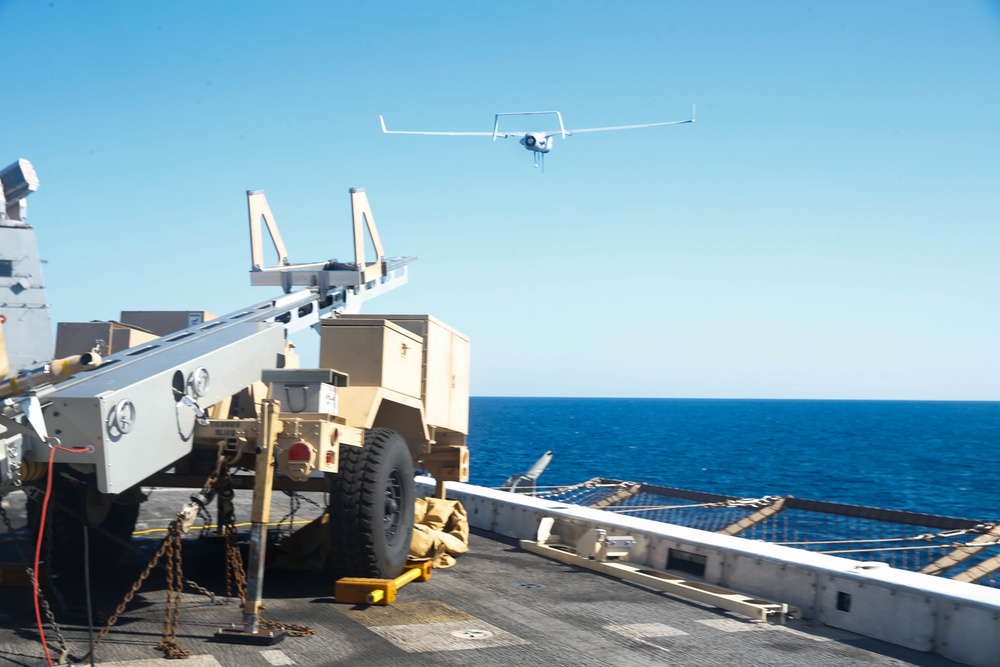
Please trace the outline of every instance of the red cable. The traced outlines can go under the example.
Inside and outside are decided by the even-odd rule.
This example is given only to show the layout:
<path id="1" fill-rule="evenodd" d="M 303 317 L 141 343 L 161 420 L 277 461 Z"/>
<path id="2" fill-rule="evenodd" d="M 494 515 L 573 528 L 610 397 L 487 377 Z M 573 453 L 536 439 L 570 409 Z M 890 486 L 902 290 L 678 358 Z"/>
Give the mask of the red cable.
<path id="1" fill-rule="evenodd" d="M 36 618 L 41 641 L 49 667 L 54 667 L 45 636 L 41 618 L 39 588 L 40 573 L 39 572 L 40 554 L 43 540 L 48 504 L 51 493 L 54 464 L 54 456 L 57 449 L 71 453 L 80 453 L 92 451 L 93 447 L 73 448 L 67 448 L 53 444 L 50 450 L 45 494 L 43 498 L 34 563 L 33 589 Z"/>

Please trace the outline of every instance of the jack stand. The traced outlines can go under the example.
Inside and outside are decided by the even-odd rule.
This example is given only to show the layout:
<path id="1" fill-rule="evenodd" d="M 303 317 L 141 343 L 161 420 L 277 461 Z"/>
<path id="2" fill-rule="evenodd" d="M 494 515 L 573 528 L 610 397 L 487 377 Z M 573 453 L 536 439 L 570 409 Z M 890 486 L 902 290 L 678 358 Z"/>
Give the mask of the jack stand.
<path id="1" fill-rule="evenodd" d="M 425 581 L 431 578 L 432 566 L 430 560 L 408 565 L 405 572 L 394 579 L 382 579 L 349 577 L 338 580 L 335 585 L 335 598 L 338 603 L 390 605 L 396 598 L 398 589 L 412 581 Z"/>
<path id="2" fill-rule="evenodd" d="M 247 587 L 243 610 L 243 628 L 220 629 L 213 638 L 219 642 L 259 645 L 270 645 L 281 641 L 287 633 L 283 630 L 265 629 L 260 628 L 265 553 L 267 538 L 267 526 L 270 516 L 272 486 L 274 474 L 274 451 L 277 433 L 282 424 L 276 417 L 279 411 L 278 402 L 271 399 L 262 401 L 260 418 L 261 448 L 256 458 L 251 537 L 247 575 Z"/>

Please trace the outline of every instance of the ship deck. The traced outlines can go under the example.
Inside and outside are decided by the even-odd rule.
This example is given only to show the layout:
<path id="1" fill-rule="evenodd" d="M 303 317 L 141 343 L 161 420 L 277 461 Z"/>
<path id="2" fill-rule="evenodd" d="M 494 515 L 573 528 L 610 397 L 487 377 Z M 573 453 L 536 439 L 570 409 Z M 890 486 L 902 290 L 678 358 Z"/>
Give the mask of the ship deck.
<path id="1" fill-rule="evenodd" d="M 336 604 L 330 578 L 298 572 L 269 571 L 265 580 L 265 615 L 274 620 L 314 627 L 312 637 L 289 637 L 270 647 L 213 642 L 215 630 L 241 623 L 238 605 L 217 603 L 189 589 L 184 592 L 177 641 L 193 655 L 184 663 L 166 662 L 157 648 L 163 628 L 166 595 L 164 575 L 156 570 L 95 653 L 95 663 L 107 665 L 153 665 L 230 666 L 395 664 L 448 665 L 695 665 L 956 665 L 953 661 L 793 618 L 786 626 L 753 622 L 718 609 L 683 600 L 522 551 L 513 540 L 476 530 L 470 538 L 470 552 L 460 557 L 455 568 L 435 571 L 430 581 L 407 584 L 391 607 Z M 34 666 L 45 664 L 29 596 L 24 588 L 0 587 L 0 665 Z M 65 605 L 56 611 L 71 655 L 79 660 L 87 651 L 88 635 L 80 581 L 58 581 Z M 213 538 L 185 543 L 184 575 L 217 592 L 223 592 L 222 546 Z M 98 628 L 138 575 L 142 563 L 136 562 L 94 582 L 93 607 L 98 610 Z M 141 519 L 145 524 L 167 523 L 186 493 L 158 491 L 144 507 Z M 155 534 L 134 539 L 139 551 L 150 553 L 162 537 Z M 9 540 L 0 543 L 3 560 L 11 560 Z M 52 645 L 56 643 L 51 630 L 45 629 Z"/>

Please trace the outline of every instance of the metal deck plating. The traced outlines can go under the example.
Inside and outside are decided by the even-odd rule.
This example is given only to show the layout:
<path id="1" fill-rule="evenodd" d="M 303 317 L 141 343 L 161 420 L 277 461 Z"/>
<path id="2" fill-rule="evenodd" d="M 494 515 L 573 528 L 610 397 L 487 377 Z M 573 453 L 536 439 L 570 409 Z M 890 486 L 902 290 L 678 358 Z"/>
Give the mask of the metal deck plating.
<path id="1" fill-rule="evenodd" d="M 188 588 L 184 594 L 178 642 L 194 654 L 185 664 L 189 667 L 295 665 L 401 664 L 442 665 L 684 665 L 925 665 L 934 667 L 957 664 L 935 655 L 918 652 L 807 621 L 793 620 L 783 626 L 750 621 L 714 608 L 682 600 L 519 550 L 515 540 L 481 530 L 472 535 L 470 552 L 460 558 L 455 568 L 437 571 L 429 581 L 407 585 L 393 606 L 339 605 L 332 600 L 333 581 L 317 585 L 315 579 L 299 573 L 270 572 L 264 592 L 268 618 L 315 627 L 314 637 L 289 638 L 276 647 L 219 644 L 211 640 L 218 628 L 240 622 L 239 606 L 217 604 Z M 162 576 L 155 574 L 96 653 L 98 663 L 108 665 L 168 665 L 156 649 L 162 627 L 165 594 Z M 0 664 L 32 666 L 44 660 L 24 590 L 0 587 Z M 185 574 L 207 588 L 222 593 L 221 545 L 191 539 L 185 543 Z M 87 652 L 87 632 L 79 602 L 80 581 L 60 580 L 69 613 L 59 616 L 72 656 Z M 94 602 L 98 612 L 108 612 L 131 583 L 139 565 L 135 562 L 99 584 Z M 144 522 L 151 526 L 165 524 L 186 498 L 185 492 L 157 490 L 144 506 Z M 135 539 L 140 549 L 154 548 L 160 537 L 154 534 Z M 6 558 L 13 549 L 7 541 L 0 544 Z"/>

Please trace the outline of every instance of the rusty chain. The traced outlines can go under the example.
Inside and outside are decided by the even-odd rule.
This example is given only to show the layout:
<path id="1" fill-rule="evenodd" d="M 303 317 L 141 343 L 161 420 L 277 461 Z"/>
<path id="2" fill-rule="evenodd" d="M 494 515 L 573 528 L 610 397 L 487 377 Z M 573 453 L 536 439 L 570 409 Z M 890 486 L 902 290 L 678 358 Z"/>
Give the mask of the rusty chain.
<path id="1" fill-rule="evenodd" d="M 276 630 L 285 630 L 288 636 L 293 637 L 305 637 L 315 635 L 315 629 L 309 626 L 304 625 L 280 622 L 264 618 L 261 614 L 259 621 L 261 626 Z"/>
<path id="2" fill-rule="evenodd" d="M 302 496 L 293 491 L 284 491 L 289 500 L 289 510 L 277 523 L 277 530 L 280 532 L 286 521 L 288 522 L 288 533 L 291 534 L 294 530 L 294 526 L 295 518 L 302 504 Z"/>
<path id="3" fill-rule="evenodd" d="M 56 635 L 60 651 L 60 661 L 64 663 L 69 654 L 68 645 L 49 603 L 42 590 L 41 584 L 30 561 L 26 556 L 20 544 L 20 540 L 5 510 L 0 503 L 0 517 L 11 536 L 30 582 L 33 588 L 37 592 L 40 604 L 44 612 L 47 621 Z M 58 591 L 53 588 L 58 595 Z"/>
<path id="4" fill-rule="evenodd" d="M 114 611 L 94 642 L 95 649 L 107 635 L 164 555 L 166 555 L 167 600 L 162 637 L 157 649 L 164 651 L 165 657 L 175 659 L 182 659 L 190 656 L 190 652 L 178 645 L 176 641 L 176 633 L 179 622 L 180 605 L 184 579 L 182 568 L 181 541 L 183 509 L 169 524 L 167 534 L 156 553 Z M 202 487 L 202 492 L 206 492 L 218 481 L 225 459 L 221 442 L 215 467 Z M 196 584 L 192 585 L 214 600 L 215 596 Z"/>
<path id="5" fill-rule="evenodd" d="M 135 582 L 109 618 L 105 626 L 100 632 L 94 643 L 94 647 L 96 648 L 116 623 L 122 613 L 135 596 L 158 563 L 160 559 L 171 545 L 168 531 L 168 537 L 163 540 L 159 549 Z M 176 518 L 170 525 L 169 530 L 173 530 L 176 523 Z M 89 657 L 89 653 L 84 656 L 84 660 Z"/>
<path id="6" fill-rule="evenodd" d="M 213 472 L 209 476 L 203 486 L 201 491 L 206 492 L 217 485 L 220 477 L 225 470 L 225 477 L 228 478 L 228 469 L 224 467 L 225 461 L 225 441 L 220 441 L 218 446 L 217 459 Z"/>
<path id="7" fill-rule="evenodd" d="M 176 638 L 177 629 L 179 624 L 183 585 L 183 579 L 181 549 L 181 532 L 179 528 L 179 521 L 175 519 L 165 541 L 169 545 L 166 551 L 167 561 L 167 569 L 166 578 L 167 582 L 164 624 L 161 641 L 156 648 L 163 651 L 166 658 L 171 659 L 187 659 L 192 653 L 179 645 Z"/>
<path id="8" fill-rule="evenodd" d="M 231 599 L 234 585 L 241 604 L 241 610 L 246 608 L 247 578 L 241 552 L 235 542 L 237 531 L 234 514 L 230 510 L 225 517 L 220 517 L 220 521 L 223 525 L 226 553 L 226 598 L 227 602 Z M 290 637 L 305 637 L 315 634 L 315 628 L 303 625 L 279 622 L 265 618 L 262 614 L 258 614 L 259 622 L 262 627 L 278 630 L 285 630 Z M 224 474 L 220 484 L 227 485 L 229 481 L 228 469 Z"/>
<path id="9" fill-rule="evenodd" d="M 236 585 L 236 594 L 241 603 L 245 603 L 247 583 L 244 564 L 241 553 L 235 542 L 236 528 L 233 522 L 227 522 L 224 529 L 226 556 L 226 595 L 227 603 L 232 597 L 232 585 Z"/>
<path id="10" fill-rule="evenodd" d="M 313 499 L 298 492 L 294 491 L 290 491 L 289 494 L 317 508 L 322 512 L 326 513 L 329 503 L 323 505 Z"/>
<path id="11" fill-rule="evenodd" d="M 148 562 L 146 567 L 128 591 L 94 641 L 94 649 L 105 638 L 162 559 L 166 556 L 167 601 L 165 611 L 163 632 L 157 648 L 169 659 L 184 659 L 192 654 L 177 643 L 176 636 L 180 620 L 180 608 L 184 583 L 218 603 L 217 596 L 195 582 L 184 577 L 182 565 L 182 536 L 183 519 L 180 512 L 168 526 L 167 534 L 154 556 Z M 235 517 L 230 510 L 224 518 L 220 516 L 226 545 L 226 597 L 228 602 L 232 595 L 231 583 L 235 582 L 241 605 L 245 605 L 247 580 L 241 553 L 235 543 Z M 225 465 L 224 451 L 220 444 L 216 465 L 202 487 L 202 492 L 207 493 L 211 490 L 231 490 L 229 470 Z M 260 616 L 260 623 L 263 627 L 286 630 L 290 636 L 310 636 L 316 632 L 311 627 L 274 621 Z M 39 596 L 49 622 L 58 637 L 63 659 L 69 654 L 64 638 L 48 603 L 39 590 Z M 119 542 L 125 544 L 120 538 L 98 526 L 97 530 Z M 9 531 L 15 532 L 1 507 L 0 514 Z M 35 582 L 35 574 L 29 566 L 27 571 L 30 578 Z M 81 515 L 70 508 L 62 508 L 82 519 Z M 89 651 L 82 659 L 87 660 L 90 655 Z"/>
<path id="12" fill-rule="evenodd" d="M 99 525 L 94 525 L 89 527 L 100 533 L 123 548 L 148 562 L 150 560 L 148 556 L 129 542 Z M 194 590 L 209 598 L 213 604 L 223 604 L 215 593 L 207 589 L 192 579 L 185 578 L 184 583 Z M 60 510 L 82 521 L 86 519 L 73 508 L 67 506 L 61 503 L 50 501 L 51 506 Z M 38 491 L 31 487 L 23 487 L 24 491 L 31 497 L 37 499 L 33 493 Z M 161 569 L 166 569 L 161 564 Z"/>

